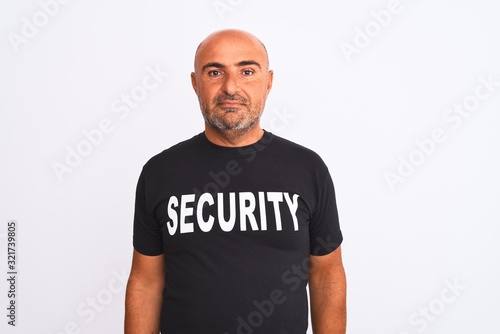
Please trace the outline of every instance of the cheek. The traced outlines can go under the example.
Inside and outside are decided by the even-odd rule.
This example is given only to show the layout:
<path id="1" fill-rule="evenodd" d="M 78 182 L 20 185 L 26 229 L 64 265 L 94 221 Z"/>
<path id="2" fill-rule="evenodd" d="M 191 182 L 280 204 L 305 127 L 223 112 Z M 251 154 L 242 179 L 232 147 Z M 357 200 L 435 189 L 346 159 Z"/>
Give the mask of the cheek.
<path id="1" fill-rule="evenodd" d="M 265 89 L 261 89 L 260 87 L 255 89 L 250 92 L 249 96 L 255 104 L 256 103 L 261 103 L 266 99 L 267 95 L 267 90 Z"/>
<path id="2" fill-rule="evenodd" d="M 218 90 L 216 87 L 212 86 L 202 86 L 204 87 L 200 87 L 200 93 L 199 95 L 204 99 L 208 99 L 212 100 L 216 95 L 217 97 Z"/>

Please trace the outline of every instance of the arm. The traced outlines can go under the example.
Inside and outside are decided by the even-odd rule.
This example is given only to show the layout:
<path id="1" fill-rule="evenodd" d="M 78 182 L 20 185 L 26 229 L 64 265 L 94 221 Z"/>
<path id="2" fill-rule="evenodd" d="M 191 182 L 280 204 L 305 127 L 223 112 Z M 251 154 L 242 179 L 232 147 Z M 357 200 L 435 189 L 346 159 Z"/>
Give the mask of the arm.
<path id="1" fill-rule="evenodd" d="M 312 326 L 314 334 L 346 334 L 346 279 L 342 261 L 340 245 L 336 250 L 329 254 L 322 256 L 310 256 L 309 281 L 309 287 L 311 303 L 311 314 Z"/>
<path id="2" fill-rule="evenodd" d="M 162 304 L 162 294 L 164 286 L 165 272 L 164 255 L 154 256 L 149 256 L 143 255 L 134 250 L 131 273 L 127 285 L 125 306 L 125 334 L 158 334 L 160 325 L 160 315 Z"/>

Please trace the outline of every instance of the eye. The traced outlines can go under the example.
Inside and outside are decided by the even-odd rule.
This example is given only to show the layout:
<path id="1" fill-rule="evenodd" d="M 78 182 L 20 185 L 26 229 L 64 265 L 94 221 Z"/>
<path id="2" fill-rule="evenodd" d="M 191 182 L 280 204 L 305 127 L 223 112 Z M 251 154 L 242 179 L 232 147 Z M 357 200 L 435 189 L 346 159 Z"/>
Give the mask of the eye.
<path id="1" fill-rule="evenodd" d="M 212 70 L 208 72 L 209 75 L 214 77 L 222 75 L 221 74 L 221 72 L 217 70 Z"/>
<path id="2" fill-rule="evenodd" d="M 250 76 L 254 74 L 254 71 L 252 70 L 244 70 L 243 73 L 245 76 Z"/>

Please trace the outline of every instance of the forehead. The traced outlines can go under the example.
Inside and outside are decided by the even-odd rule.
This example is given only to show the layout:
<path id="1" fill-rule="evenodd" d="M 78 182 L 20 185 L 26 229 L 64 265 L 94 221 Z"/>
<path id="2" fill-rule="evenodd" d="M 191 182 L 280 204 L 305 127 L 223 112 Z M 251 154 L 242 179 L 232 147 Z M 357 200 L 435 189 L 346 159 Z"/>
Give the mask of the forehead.
<path id="1" fill-rule="evenodd" d="M 196 55 L 195 62 L 196 69 L 198 69 L 207 63 L 214 62 L 220 63 L 226 65 L 232 65 L 243 61 L 247 61 L 251 60 L 259 62 L 263 67 L 267 66 L 267 58 L 265 49 L 261 42 L 254 38 L 244 35 L 228 34 L 226 35 L 222 35 L 212 36 L 206 39 L 200 46 Z"/>

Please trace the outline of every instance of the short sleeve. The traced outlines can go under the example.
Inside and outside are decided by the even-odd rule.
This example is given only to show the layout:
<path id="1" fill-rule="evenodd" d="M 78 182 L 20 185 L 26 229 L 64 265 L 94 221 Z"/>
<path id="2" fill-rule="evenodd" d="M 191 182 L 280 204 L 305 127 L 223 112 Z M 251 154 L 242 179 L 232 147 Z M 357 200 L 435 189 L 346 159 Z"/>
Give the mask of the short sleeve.
<path id="1" fill-rule="evenodd" d="M 144 255 L 154 256 L 163 254 L 162 236 L 160 227 L 155 218 L 148 208 L 147 201 L 147 190 L 145 170 L 143 169 L 139 178 L 136 191 L 134 220 L 133 237 L 133 246 L 138 252 Z"/>
<path id="2" fill-rule="evenodd" d="M 332 179 L 325 164 L 321 161 L 322 163 L 315 175 L 316 199 L 316 207 L 309 222 L 310 254 L 319 256 L 329 254 L 339 247 L 343 240 L 343 236 L 340 227 L 334 187 Z"/>

